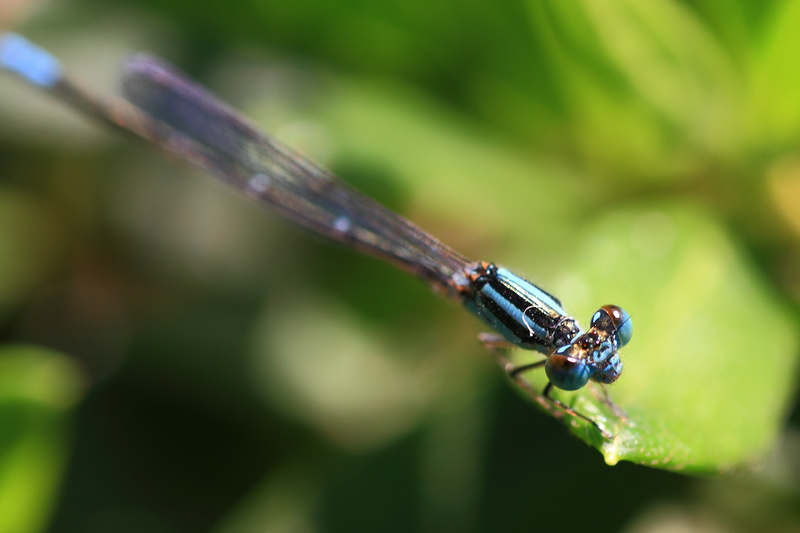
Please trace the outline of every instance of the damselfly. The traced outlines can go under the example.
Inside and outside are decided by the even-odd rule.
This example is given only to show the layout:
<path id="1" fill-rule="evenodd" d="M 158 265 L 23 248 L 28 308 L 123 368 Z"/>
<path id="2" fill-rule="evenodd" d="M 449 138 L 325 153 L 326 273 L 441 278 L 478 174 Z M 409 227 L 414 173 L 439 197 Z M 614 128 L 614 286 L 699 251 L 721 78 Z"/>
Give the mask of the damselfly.
<path id="1" fill-rule="evenodd" d="M 479 336 L 513 380 L 527 389 L 535 400 L 555 415 L 565 414 L 586 420 L 608 437 L 608 433 L 599 424 L 550 396 L 554 387 L 568 391 L 580 389 L 591 380 L 602 385 L 614 383 L 623 371 L 618 349 L 628 343 L 633 332 L 629 314 L 613 305 L 602 306 L 593 316 L 585 333 L 554 296 L 507 270 L 492 263 L 471 261 L 434 237 L 259 130 L 200 85 L 188 79 L 159 59 L 140 54 L 129 59 L 123 70 L 122 85 L 125 99 L 101 99 L 72 82 L 52 55 L 15 34 L 0 35 L 0 67 L 17 74 L 91 116 L 149 141 L 173 154 L 200 167 L 250 197 L 271 207 L 296 223 L 343 244 L 380 257 L 424 280 L 435 290 L 458 301 L 497 332 Z M 544 353 L 545 359 L 519 366 L 512 365 L 502 354 L 514 346 Z M 542 391 L 536 391 L 522 373 L 543 366 L 549 382 Z"/>

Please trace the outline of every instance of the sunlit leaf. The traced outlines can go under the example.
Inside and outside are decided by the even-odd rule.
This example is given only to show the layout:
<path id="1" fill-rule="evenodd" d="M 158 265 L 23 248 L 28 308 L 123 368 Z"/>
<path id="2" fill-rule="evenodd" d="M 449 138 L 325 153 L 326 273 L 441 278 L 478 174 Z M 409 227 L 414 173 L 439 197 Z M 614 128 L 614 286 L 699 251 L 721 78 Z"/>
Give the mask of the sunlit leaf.
<path id="1" fill-rule="evenodd" d="M 605 441 L 586 423 L 568 420 L 576 435 L 598 447 L 611 464 L 624 460 L 672 470 L 702 472 L 723 471 L 756 461 L 769 451 L 781 429 L 793 391 L 798 352 L 796 324 L 719 223 L 701 211 L 662 204 L 617 212 L 595 221 L 578 242 L 574 271 L 563 276 L 561 296 L 566 307 L 585 320 L 598 306 L 613 302 L 629 311 L 635 328 L 632 342 L 622 350 L 625 369 L 619 381 L 610 388 L 612 399 L 629 414 L 628 424 L 613 415 L 590 391 L 561 395 L 583 413 L 602 423 L 614 437 Z M 541 388 L 546 382 L 541 375 L 530 377 Z"/>

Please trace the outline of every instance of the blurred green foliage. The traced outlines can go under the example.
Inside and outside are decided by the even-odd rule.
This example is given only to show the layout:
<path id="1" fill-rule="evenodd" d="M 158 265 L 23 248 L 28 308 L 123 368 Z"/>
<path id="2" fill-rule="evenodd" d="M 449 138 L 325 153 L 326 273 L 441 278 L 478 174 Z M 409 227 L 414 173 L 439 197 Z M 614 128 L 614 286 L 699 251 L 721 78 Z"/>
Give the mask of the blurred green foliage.
<path id="1" fill-rule="evenodd" d="M 600 448 L 607 462 L 518 397 L 474 339 L 481 325 L 401 272 L 308 235 L 150 150 L 93 125 L 5 76 L 0 78 L 0 327 L 5 345 L 0 360 L 0 531 L 511 531 L 563 527 L 566 506 L 596 505 L 575 489 L 601 490 L 600 511 L 570 513 L 570 529 L 649 531 L 667 527 L 701 530 L 793 531 L 800 527 L 800 442 L 795 419 L 785 426 L 796 391 L 800 286 L 800 73 L 799 1 L 536 0 L 396 1 L 327 0 L 220 2 L 72 0 L 47 4 L 19 1 L 0 11 L 0 25 L 21 32 L 57 54 L 76 77 L 110 93 L 118 60 L 129 50 L 147 50 L 168 58 L 219 93 L 259 124 L 471 257 L 499 261 L 553 292 L 583 323 L 600 304 L 617 303 L 632 313 L 634 340 L 624 351 L 625 373 L 610 393 L 631 416 L 632 426 L 609 420 L 619 438 L 606 442 L 569 420 L 569 430 Z M 562 397 L 586 413 L 608 418 L 591 391 Z M 738 478 L 698 479 L 635 466 L 626 461 L 690 473 L 739 472 Z"/>

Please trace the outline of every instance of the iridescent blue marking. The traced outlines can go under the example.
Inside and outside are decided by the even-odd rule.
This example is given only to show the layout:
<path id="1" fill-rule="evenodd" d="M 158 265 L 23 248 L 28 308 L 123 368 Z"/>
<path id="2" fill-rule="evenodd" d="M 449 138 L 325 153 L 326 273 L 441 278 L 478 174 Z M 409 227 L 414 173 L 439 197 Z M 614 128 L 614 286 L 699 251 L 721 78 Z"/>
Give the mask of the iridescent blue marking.
<path id="1" fill-rule="evenodd" d="M 500 295 L 500 293 L 487 284 L 481 290 L 481 294 L 483 298 L 494 302 L 508 315 L 518 324 L 523 328 L 527 328 L 530 337 L 546 338 L 546 330 L 533 322 L 523 314 L 527 308 L 523 309 L 516 308 L 510 300 Z M 515 338 L 520 342 L 525 342 L 525 339 Z"/>
<path id="2" fill-rule="evenodd" d="M 507 284 L 515 288 L 518 292 L 532 296 L 532 301 L 541 306 L 546 307 L 561 315 L 567 315 L 559 301 L 538 287 L 508 270 L 498 266 L 497 273 L 498 277 L 504 279 Z"/>
<path id="3" fill-rule="evenodd" d="M 596 363 L 606 362 L 613 353 L 613 347 L 610 342 L 605 342 L 601 344 L 601 348 L 597 350 L 592 351 L 592 355 L 591 360 Z"/>
<path id="4" fill-rule="evenodd" d="M 537 350 L 546 354 L 552 352 L 554 346 L 559 346 L 565 343 L 579 331 L 572 321 L 565 323 L 568 317 L 558 301 L 553 297 L 529 282 L 507 270 L 490 264 L 482 264 L 472 276 L 475 292 L 468 308 L 492 326 L 508 341 L 524 348 Z"/>
<path id="5" fill-rule="evenodd" d="M 62 70 L 59 62 L 48 52 L 34 45 L 24 38 L 16 34 L 10 33 L 0 35 L 0 66 L 20 75 L 35 85 L 46 87 L 51 87 L 57 83 L 62 75 Z"/>

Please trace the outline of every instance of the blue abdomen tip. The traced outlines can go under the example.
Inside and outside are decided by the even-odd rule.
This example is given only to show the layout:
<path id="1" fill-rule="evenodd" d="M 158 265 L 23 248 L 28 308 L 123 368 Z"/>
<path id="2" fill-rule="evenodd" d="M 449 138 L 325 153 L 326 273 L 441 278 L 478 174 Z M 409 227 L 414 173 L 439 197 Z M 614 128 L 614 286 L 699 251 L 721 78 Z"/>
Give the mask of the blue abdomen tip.
<path id="1" fill-rule="evenodd" d="M 50 87 L 57 83 L 61 76 L 61 67 L 57 59 L 43 49 L 38 47 L 19 35 L 11 33 L 0 34 L 0 66 L 10 71 L 17 73 L 32 83 L 41 86 Z"/>

